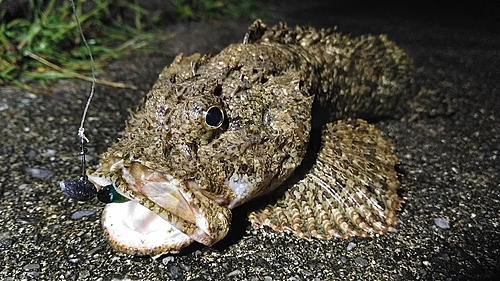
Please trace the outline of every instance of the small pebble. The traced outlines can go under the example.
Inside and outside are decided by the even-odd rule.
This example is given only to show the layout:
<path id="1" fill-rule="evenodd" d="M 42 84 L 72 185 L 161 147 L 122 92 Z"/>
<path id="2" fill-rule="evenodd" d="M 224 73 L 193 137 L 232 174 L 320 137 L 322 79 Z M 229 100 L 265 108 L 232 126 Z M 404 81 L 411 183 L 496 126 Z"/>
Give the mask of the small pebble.
<path id="1" fill-rule="evenodd" d="M 24 191 L 25 190 L 31 190 L 30 185 L 26 184 L 22 184 L 20 185 L 19 185 L 17 189 L 20 190 Z"/>
<path id="2" fill-rule="evenodd" d="M 227 274 L 227 277 L 236 276 L 240 274 L 242 272 L 239 270 L 235 270 Z"/>
<path id="3" fill-rule="evenodd" d="M 33 225 L 37 223 L 40 219 L 36 217 L 32 217 L 24 216 L 22 217 L 18 217 L 16 221 L 21 224 L 23 225 L 28 224 Z"/>
<path id="4" fill-rule="evenodd" d="M 10 239 L 12 236 L 10 232 L 6 231 L 4 232 L 0 232 L 0 241 L 2 241 Z"/>
<path id="5" fill-rule="evenodd" d="M 173 262 L 174 261 L 174 257 L 172 256 L 167 256 L 163 258 L 162 261 L 163 264 L 166 265 L 170 262 Z"/>
<path id="6" fill-rule="evenodd" d="M 189 271 L 191 268 L 192 267 L 183 263 L 180 263 L 179 266 L 185 271 Z"/>
<path id="7" fill-rule="evenodd" d="M 200 250 L 196 250 L 194 253 L 195 257 L 198 258 L 202 255 L 202 252 Z"/>
<path id="8" fill-rule="evenodd" d="M 26 173 L 30 175 L 35 178 L 41 179 L 45 179 L 53 175 L 53 173 L 51 170 L 36 168 L 34 168 L 29 167 L 25 169 Z"/>
<path id="9" fill-rule="evenodd" d="M 173 278 L 178 278 L 180 276 L 181 272 L 180 273 L 180 268 L 176 266 L 172 266 L 171 268 L 170 266 L 170 272 Z"/>
<path id="10" fill-rule="evenodd" d="M 29 159 L 33 159 L 35 158 L 37 154 L 35 150 L 31 149 L 26 153 L 26 155 Z"/>
<path id="11" fill-rule="evenodd" d="M 52 149 L 46 149 L 46 154 L 49 156 L 55 156 L 56 154 L 56 150 Z"/>
<path id="12" fill-rule="evenodd" d="M 38 271 L 40 268 L 40 264 L 31 263 L 26 265 L 22 268 L 26 271 Z"/>
<path id="13" fill-rule="evenodd" d="M 0 232 L 0 250 L 5 250 L 9 249 L 12 245 L 13 241 L 12 240 L 12 234 L 11 236 L 10 232 Z"/>
<path id="14" fill-rule="evenodd" d="M 36 271 L 28 271 L 27 274 L 27 276 L 33 279 L 37 278 L 40 274 L 40 272 Z"/>
<path id="15" fill-rule="evenodd" d="M 0 103 L 0 111 L 3 111 L 9 108 L 9 106 L 5 103 Z"/>
<path id="16" fill-rule="evenodd" d="M 356 257 L 355 260 L 355 261 L 358 265 L 362 267 L 366 267 L 368 265 L 368 261 L 365 259 L 360 257 Z"/>
<path id="17" fill-rule="evenodd" d="M 94 214 L 95 212 L 95 210 L 87 209 L 83 210 L 81 210 L 77 211 L 71 215 L 71 219 L 74 220 L 78 220 L 84 217 L 90 216 Z"/>
<path id="18" fill-rule="evenodd" d="M 434 221 L 435 224 L 439 227 L 443 229 L 448 229 L 450 228 L 449 221 L 448 219 L 442 218 L 435 218 Z"/>
<path id="19" fill-rule="evenodd" d="M 90 274 L 89 270 L 81 270 L 79 273 L 79 278 L 81 279 L 85 279 L 90 276 Z"/>

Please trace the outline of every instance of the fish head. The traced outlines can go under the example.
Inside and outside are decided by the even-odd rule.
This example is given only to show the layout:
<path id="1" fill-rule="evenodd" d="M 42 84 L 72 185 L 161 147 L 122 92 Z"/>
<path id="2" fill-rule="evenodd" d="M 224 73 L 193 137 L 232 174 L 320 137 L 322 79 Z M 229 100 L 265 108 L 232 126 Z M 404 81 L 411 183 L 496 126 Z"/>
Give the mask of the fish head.
<path id="1" fill-rule="evenodd" d="M 309 138 L 312 98 L 304 91 L 301 80 L 294 73 L 278 75 L 264 69 L 257 69 L 235 58 L 255 55 L 251 45 L 231 45 L 226 51 L 230 53 L 211 58 L 194 55 L 190 57 L 178 56 L 171 65 L 164 70 L 141 106 L 127 123 L 125 134 L 104 153 L 99 168 L 89 173 L 89 178 L 105 196 L 111 195 L 129 200 L 124 203 L 109 203 L 103 213 L 103 224 L 107 235 L 114 247 L 123 252 L 142 255 L 154 255 L 177 251 L 194 240 L 206 245 L 211 245 L 226 236 L 231 220 L 231 209 L 267 192 L 279 185 L 295 170 L 304 156 Z"/>

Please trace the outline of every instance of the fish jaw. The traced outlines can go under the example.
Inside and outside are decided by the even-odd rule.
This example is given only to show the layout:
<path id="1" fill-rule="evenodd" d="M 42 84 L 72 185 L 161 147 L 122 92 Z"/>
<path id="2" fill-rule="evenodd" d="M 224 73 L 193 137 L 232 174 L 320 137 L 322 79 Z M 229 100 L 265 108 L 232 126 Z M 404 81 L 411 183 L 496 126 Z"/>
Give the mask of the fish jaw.
<path id="1" fill-rule="evenodd" d="M 193 181 L 182 181 L 169 174 L 151 169 L 137 162 L 124 164 L 124 160 L 115 159 L 107 172 L 99 171 L 89 176 L 89 180 L 95 184 L 99 189 L 104 185 L 113 184 L 119 193 L 130 200 L 124 203 L 111 203 L 107 205 L 103 213 L 102 222 L 106 234 L 112 246 L 119 251 L 135 255 L 146 255 L 155 256 L 167 253 L 176 253 L 182 248 L 194 241 L 210 246 L 225 237 L 229 229 L 231 220 L 231 213 L 229 209 L 206 197 L 198 189 L 198 185 Z"/>
<path id="2" fill-rule="evenodd" d="M 112 247 L 121 252 L 133 255 L 144 256 L 156 256 L 167 253 L 175 253 L 193 242 L 191 238 L 174 227 L 165 220 L 136 201 L 130 201 L 123 203 L 111 203 L 106 205 L 102 217 L 102 224 L 105 230 L 105 235 L 109 240 Z"/>

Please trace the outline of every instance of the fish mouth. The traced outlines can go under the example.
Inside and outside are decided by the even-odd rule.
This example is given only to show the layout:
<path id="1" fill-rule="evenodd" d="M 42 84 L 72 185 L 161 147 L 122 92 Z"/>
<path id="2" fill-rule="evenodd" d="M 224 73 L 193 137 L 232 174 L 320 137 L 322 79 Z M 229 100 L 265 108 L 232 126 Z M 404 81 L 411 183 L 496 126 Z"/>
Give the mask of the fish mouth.
<path id="1" fill-rule="evenodd" d="M 102 224 L 105 230 L 105 235 L 114 249 L 131 255 L 144 256 L 158 256 L 167 253 L 177 253 L 179 250 L 193 242 L 191 238 L 173 226 L 165 220 L 136 201 L 123 202 L 125 203 L 111 203 L 106 205 L 102 215 Z"/>
<path id="2" fill-rule="evenodd" d="M 89 180 L 96 185 L 98 189 L 110 184 L 114 185 L 117 192 L 131 201 L 121 203 L 111 203 L 107 205 L 103 213 L 102 222 L 106 234 L 112 246 L 119 251 L 135 255 L 145 255 L 156 256 L 166 253 L 174 253 L 194 241 L 210 246 L 224 237 L 229 229 L 231 218 L 231 212 L 225 207 L 221 206 L 203 195 L 199 190 L 199 186 L 193 181 L 183 181 L 167 173 L 149 168 L 140 163 L 134 162 L 125 164 L 123 160 L 118 160 L 108 167 L 108 176 L 98 176 L 106 173 L 97 171 L 96 176 L 89 174 Z"/>

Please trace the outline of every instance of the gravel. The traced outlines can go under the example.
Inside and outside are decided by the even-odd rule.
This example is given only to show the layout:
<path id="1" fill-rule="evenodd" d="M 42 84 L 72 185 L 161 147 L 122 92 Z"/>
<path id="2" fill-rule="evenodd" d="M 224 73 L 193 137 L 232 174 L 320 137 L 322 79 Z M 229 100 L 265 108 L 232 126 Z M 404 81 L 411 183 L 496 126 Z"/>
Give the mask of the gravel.
<path id="1" fill-rule="evenodd" d="M 99 215 L 104 205 L 96 201 L 76 202 L 63 195 L 59 189 L 59 181 L 79 176 L 78 145 L 76 134 L 90 84 L 76 80 L 64 80 L 51 86 L 52 96 L 38 96 L 12 87 L 0 86 L 0 193 L 2 197 L 0 208 L 0 280 L 303 280 L 496 280 L 500 266 L 500 129 L 500 36 L 479 21 L 459 26 L 447 22 L 431 21 L 400 15 L 398 10 L 381 12 L 347 4 L 334 7 L 327 1 L 315 1 L 307 5 L 293 0 L 291 5 L 279 9 L 288 22 L 323 27 L 338 26 L 339 30 L 354 34 L 385 33 L 409 52 L 414 59 L 420 83 L 446 97 L 455 114 L 423 117 L 413 121 L 383 120 L 375 124 L 394 144 L 396 153 L 401 159 L 404 206 L 399 214 L 398 232 L 368 239 L 354 238 L 349 240 L 305 241 L 288 234 L 278 234 L 269 229 L 253 229 L 246 221 L 244 207 L 235 211 L 233 226 L 227 238 L 210 248 L 195 244 L 178 255 L 155 260 L 124 255 L 116 252 L 108 245 L 101 228 Z M 86 125 L 91 151 L 89 165 L 96 166 L 100 155 L 123 131 L 130 108 L 135 108 L 162 68 L 179 52 L 215 52 L 230 42 L 240 42 L 249 21 L 210 22 L 181 24 L 168 27 L 164 32 L 177 34 L 169 41 L 162 44 L 165 54 L 126 58 L 108 65 L 101 78 L 134 84 L 141 89 L 136 91 L 98 86 Z"/>

